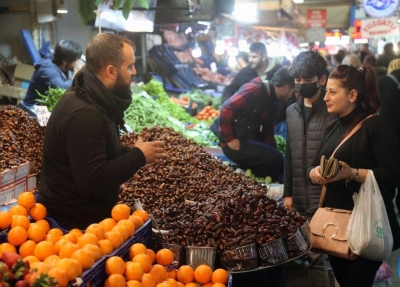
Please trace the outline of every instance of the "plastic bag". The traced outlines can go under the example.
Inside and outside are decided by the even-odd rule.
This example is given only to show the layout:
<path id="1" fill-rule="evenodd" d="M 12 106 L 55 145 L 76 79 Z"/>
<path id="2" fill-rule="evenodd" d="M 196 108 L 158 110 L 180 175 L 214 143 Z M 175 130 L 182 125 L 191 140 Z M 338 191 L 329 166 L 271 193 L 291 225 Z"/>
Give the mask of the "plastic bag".
<path id="1" fill-rule="evenodd" d="M 391 278 L 391 270 L 388 264 L 384 261 L 383 261 L 375 276 L 374 282 L 378 282 L 385 281 Z"/>
<path id="2" fill-rule="evenodd" d="M 372 170 L 368 170 L 368 174 L 364 183 L 361 185 L 359 193 L 353 195 L 354 204 L 354 208 L 347 227 L 347 239 L 352 252 L 364 258 L 378 261 L 388 259 L 391 253 L 393 245 L 393 238 L 384 202 Z"/>

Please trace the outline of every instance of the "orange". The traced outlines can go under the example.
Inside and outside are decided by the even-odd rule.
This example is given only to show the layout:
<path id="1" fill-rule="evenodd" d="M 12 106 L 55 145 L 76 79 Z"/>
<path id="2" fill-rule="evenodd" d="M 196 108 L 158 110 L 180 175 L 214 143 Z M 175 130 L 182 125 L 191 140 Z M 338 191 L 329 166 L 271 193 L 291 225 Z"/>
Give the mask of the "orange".
<path id="1" fill-rule="evenodd" d="M 184 287 L 184 284 L 180 282 L 176 282 L 178 283 L 178 287 Z"/>
<path id="2" fill-rule="evenodd" d="M 36 246 L 36 242 L 35 242 L 32 240 L 28 240 L 21 244 L 21 245 L 19 248 L 19 253 L 21 256 L 23 258 L 30 255 L 34 255 L 34 250 Z"/>
<path id="3" fill-rule="evenodd" d="M 35 223 L 40 225 L 45 229 L 46 235 L 49 230 L 50 230 L 50 226 L 47 220 L 43 219 L 39 219 L 41 220 L 37 220 Z"/>
<path id="4" fill-rule="evenodd" d="M 145 272 L 146 272 L 150 271 L 152 264 L 150 257 L 146 254 L 137 254 L 132 260 L 132 262 L 136 262 L 140 264 Z"/>
<path id="5" fill-rule="evenodd" d="M 155 287 L 156 284 L 154 279 L 152 275 L 148 273 L 145 273 L 142 277 L 141 283 L 142 281 L 142 287 Z"/>
<path id="6" fill-rule="evenodd" d="M 113 218 L 107 218 L 103 220 L 99 223 L 102 227 L 103 227 L 105 232 L 107 232 L 111 230 L 117 223 Z"/>
<path id="7" fill-rule="evenodd" d="M 126 265 L 124 261 L 121 257 L 117 256 L 112 256 L 106 260 L 105 267 L 105 271 L 107 275 L 118 274 L 122 275 L 124 274 Z"/>
<path id="8" fill-rule="evenodd" d="M 125 265 L 125 272 L 124 274 L 126 279 L 129 280 L 141 280 L 144 273 L 144 271 L 142 267 L 139 263 L 130 261 L 127 261 Z"/>
<path id="9" fill-rule="evenodd" d="M 98 241 L 98 244 L 100 248 L 102 255 L 107 255 L 111 253 L 114 249 L 112 243 L 107 239 L 103 239 Z"/>
<path id="10" fill-rule="evenodd" d="M 142 283 L 140 281 L 134 280 L 130 280 L 126 282 L 126 287 L 142 287 Z"/>
<path id="11" fill-rule="evenodd" d="M 4 211 L 0 211 L 0 229 L 5 229 L 10 227 L 12 221 L 12 217 L 9 213 L 9 212 Z"/>
<path id="12" fill-rule="evenodd" d="M 129 232 L 129 237 L 130 237 L 134 234 L 135 230 L 135 226 L 133 222 L 128 219 L 124 219 L 120 220 L 117 224 L 118 226 L 121 225 L 127 228 Z"/>
<path id="13" fill-rule="evenodd" d="M 177 274 L 177 277 L 178 281 L 184 284 L 186 284 L 194 281 L 194 271 L 192 267 L 188 265 L 181 265 L 183 266 L 179 267 Z"/>
<path id="14" fill-rule="evenodd" d="M 31 192 L 22 192 L 18 197 L 17 201 L 19 205 L 20 205 L 28 209 L 34 206 L 35 204 L 36 203 L 34 194 Z"/>
<path id="15" fill-rule="evenodd" d="M 37 244 L 34 251 L 34 256 L 38 258 L 40 261 L 44 261 L 48 256 L 56 254 L 55 253 L 55 249 L 53 243 L 52 243 L 48 241 L 44 241 L 37 243 Z"/>
<path id="16" fill-rule="evenodd" d="M 63 269 L 55 267 L 48 271 L 48 276 L 52 277 L 53 278 L 57 281 L 59 287 L 64 287 L 68 286 L 69 280 L 67 272 Z"/>
<path id="17" fill-rule="evenodd" d="M 164 282 L 167 282 L 169 286 L 170 287 L 178 287 L 177 281 L 175 279 L 169 278 Z"/>
<path id="18" fill-rule="evenodd" d="M 211 286 L 215 283 L 212 282 L 208 282 L 210 283 L 207 283 L 201 286 L 204 287 L 213 287 Z"/>
<path id="19" fill-rule="evenodd" d="M 29 209 L 29 216 L 35 220 L 40 220 L 45 218 L 47 214 L 47 210 L 46 210 L 45 206 L 39 203 L 36 203 L 33 207 Z"/>
<path id="20" fill-rule="evenodd" d="M 83 233 L 80 229 L 76 228 L 75 228 L 71 230 L 70 229 L 69 234 L 73 234 L 74 235 L 78 238 L 83 235 Z"/>
<path id="21" fill-rule="evenodd" d="M 212 277 L 213 272 L 211 268 L 207 265 L 203 265 L 205 264 L 201 265 L 198 265 L 200 266 L 196 267 L 194 275 L 195 275 L 195 280 L 199 283 L 204 284 L 210 282 Z"/>
<path id="22" fill-rule="evenodd" d="M 93 257 L 96 262 L 102 255 L 102 253 L 100 247 L 97 245 L 91 244 L 87 244 L 81 249 L 90 253 Z"/>
<path id="23" fill-rule="evenodd" d="M 8 212 L 11 216 L 15 215 L 19 215 L 28 216 L 28 212 L 26 208 L 20 205 L 15 205 L 11 207 Z"/>
<path id="24" fill-rule="evenodd" d="M 135 226 L 135 228 L 136 230 L 140 228 L 144 223 L 142 218 L 138 216 L 134 215 L 130 215 L 129 218 L 129 220 L 133 222 Z"/>
<path id="25" fill-rule="evenodd" d="M 59 237 L 60 237 L 64 235 L 64 233 L 61 229 L 57 228 L 53 228 L 51 229 L 46 233 L 49 234 L 55 235 Z"/>
<path id="26" fill-rule="evenodd" d="M 151 249 L 147 249 L 146 251 L 148 256 L 149 256 L 153 265 L 155 262 L 155 252 Z"/>
<path id="27" fill-rule="evenodd" d="M 1 256 L 3 252 L 7 251 L 11 252 L 16 253 L 16 249 L 15 246 L 9 243 L 3 243 L 1 244 L 0 245 L 0 256 Z"/>
<path id="28" fill-rule="evenodd" d="M 18 226 L 23 227 L 27 231 L 30 226 L 30 221 L 28 217 L 27 216 L 19 215 L 13 215 L 12 217 L 11 228 Z"/>
<path id="29" fill-rule="evenodd" d="M 60 239 L 65 239 L 72 243 L 77 244 L 78 240 L 78 236 L 77 238 L 74 234 L 68 233 L 60 237 Z"/>
<path id="30" fill-rule="evenodd" d="M 25 242 L 27 238 L 27 232 L 23 227 L 17 226 L 15 227 L 10 229 L 10 230 L 7 237 L 9 243 L 15 246 L 18 246 Z"/>
<path id="31" fill-rule="evenodd" d="M 129 231 L 125 226 L 119 225 L 114 226 L 111 230 L 112 231 L 113 231 L 121 233 L 122 236 L 125 242 L 129 237 Z"/>
<path id="32" fill-rule="evenodd" d="M 196 283 L 191 283 L 193 282 L 185 284 L 185 287 L 198 287 Z"/>
<path id="33" fill-rule="evenodd" d="M 93 224 L 89 225 L 85 231 L 85 233 L 90 233 L 95 234 L 98 240 L 104 239 L 105 233 L 105 231 L 102 225 L 95 223 L 97 224 Z"/>
<path id="34" fill-rule="evenodd" d="M 172 263 L 174 259 L 174 253 L 170 250 L 165 248 L 160 250 L 156 253 L 156 262 L 159 264 L 166 266 Z"/>
<path id="35" fill-rule="evenodd" d="M 152 269 L 158 270 L 156 271 L 158 272 L 160 277 L 160 281 L 164 281 L 169 278 L 167 271 L 165 267 L 159 264 L 154 264 L 152 267 Z"/>
<path id="36" fill-rule="evenodd" d="M 110 231 L 105 233 L 105 239 L 108 239 L 111 243 L 114 249 L 118 248 L 119 246 L 123 244 L 124 240 L 123 235 L 119 232 L 114 231 Z"/>
<path id="37" fill-rule="evenodd" d="M 168 271 L 168 274 L 169 278 L 175 279 L 176 281 L 177 277 L 177 271 L 174 269 L 170 271 Z"/>
<path id="38" fill-rule="evenodd" d="M 59 240 L 60 242 L 60 237 L 58 235 L 52 234 L 46 234 L 44 240 L 44 241 L 48 241 L 52 243 L 53 243 L 54 246 Z"/>
<path id="39" fill-rule="evenodd" d="M 25 258 L 24 256 L 23 261 L 29 262 L 30 265 L 35 262 L 40 262 L 40 260 L 36 257 L 32 255 L 26 257 Z"/>
<path id="40" fill-rule="evenodd" d="M 87 244 L 91 244 L 98 245 L 98 241 L 97 236 L 91 233 L 85 233 L 85 234 L 78 238 L 78 246 L 81 248 Z"/>
<path id="41" fill-rule="evenodd" d="M 147 212 L 143 210 L 135 210 L 132 214 L 132 215 L 137 216 L 141 218 L 142 218 L 143 222 L 145 223 L 149 220 L 149 216 Z"/>
<path id="42" fill-rule="evenodd" d="M 45 229 L 40 225 L 33 223 L 29 228 L 27 232 L 28 239 L 32 240 L 37 243 L 44 240 L 44 239 L 46 235 Z"/>
<path id="43" fill-rule="evenodd" d="M 147 254 L 147 249 L 145 245 L 141 243 L 134 243 L 129 249 L 129 258 L 131 259 L 135 256 L 139 254 Z"/>
<path id="44" fill-rule="evenodd" d="M 118 274 L 112 274 L 107 278 L 105 282 L 104 287 L 126 287 L 126 280 L 122 275 Z"/>
<path id="45" fill-rule="evenodd" d="M 116 204 L 112 209 L 111 213 L 111 217 L 117 222 L 123 219 L 128 219 L 130 215 L 130 208 L 128 205 L 124 204 Z"/>
<path id="46" fill-rule="evenodd" d="M 36 269 L 36 273 L 42 274 L 47 273 L 50 269 L 50 265 L 46 263 L 42 262 L 32 262 L 34 263 L 30 264 L 30 270 L 32 270 Z"/>
<path id="47" fill-rule="evenodd" d="M 51 266 L 49 267 L 54 267 L 55 263 L 60 259 L 58 255 L 51 255 L 47 257 L 43 262 L 47 263 Z"/>
<path id="48" fill-rule="evenodd" d="M 226 287 L 226 285 L 221 283 L 215 283 L 211 286 L 214 287 Z"/>
<path id="49" fill-rule="evenodd" d="M 72 254 L 79 249 L 79 246 L 76 244 L 70 243 L 66 243 L 66 244 L 62 246 L 58 254 L 60 258 L 72 258 Z"/>
<path id="50" fill-rule="evenodd" d="M 78 249 L 72 254 L 71 258 L 77 260 L 82 267 L 83 271 L 88 269 L 93 265 L 95 261 L 93 256 L 87 251 L 82 249 Z"/>
<path id="51" fill-rule="evenodd" d="M 153 279 L 155 283 L 156 284 L 157 284 L 163 281 L 162 276 L 162 275 L 157 268 L 153 268 L 155 267 L 153 266 L 148 273 Z"/>
<path id="52" fill-rule="evenodd" d="M 158 287 L 169 287 L 169 284 L 166 282 L 162 282 L 160 283 L 159 283 L 155 286 Z"/>
<path id="53" fill-rule="evenodd" d="M 55 263 L 53 268 L 60 268 L 66 271 L 68 276 L 68 280 L 72 280 L 79 276 L 82 272 L 80 264 L 74 259 L 68 258 L 62 258 Z"/>
<path id="54" fill-rule="evenodd" d="M 56 253 L 55 254 L 59 255 L 61 248 L 65 245 L 69 243 L 71 243 L 71 242 L 65 239 L 59 239 L 54 245 L 55 251 Z"/>
<path id="55" fill-rule="evenodd" d="M 217 283 L 228 284 L 229 274 L 226 270 L 222 269 L 217 269 L 213 272 L 212 277 L 212 281 L 213 283 Z"/>

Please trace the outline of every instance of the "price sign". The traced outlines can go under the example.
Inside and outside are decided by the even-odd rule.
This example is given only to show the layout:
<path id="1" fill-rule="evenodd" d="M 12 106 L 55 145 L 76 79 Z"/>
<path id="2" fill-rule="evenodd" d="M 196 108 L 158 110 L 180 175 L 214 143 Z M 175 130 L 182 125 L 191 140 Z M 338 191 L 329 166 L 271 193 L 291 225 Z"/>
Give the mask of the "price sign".
<path id="1" fill-rule="evenodd" d="M 49 119 L 51 114 L 46 106 L 36 106 L 35 104 L 34 109 L 40 126 L 44 127 L 47 126 L 47 123 Z"/>

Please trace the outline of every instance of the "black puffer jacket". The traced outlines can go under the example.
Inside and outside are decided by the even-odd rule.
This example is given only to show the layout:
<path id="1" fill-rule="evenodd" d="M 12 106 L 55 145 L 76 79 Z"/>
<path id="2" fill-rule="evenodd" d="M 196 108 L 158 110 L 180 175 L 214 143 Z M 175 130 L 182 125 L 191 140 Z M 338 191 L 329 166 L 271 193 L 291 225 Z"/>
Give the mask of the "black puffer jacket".
<path id="1" fill-rule="evenodd" d="M 303 113 L 304 99 L 300 98 L 296 103 L 288 107 L 286 112 L 287 136 L 285 162 L 284 196 L 293 197 L 293 208 L 303 215 L 312 215 L 318 207 L 321 191 L 321 186 L 314 186 L 309 182 L 307 174 L 307 169 L 312 163 L 316 155 L 323 133 L 328 123 L 337 117 L 328 113 L 323 98 L 323 93 L 320 97 L 313 105 L 312 112 L 305 130 L 303 118 Z"/>

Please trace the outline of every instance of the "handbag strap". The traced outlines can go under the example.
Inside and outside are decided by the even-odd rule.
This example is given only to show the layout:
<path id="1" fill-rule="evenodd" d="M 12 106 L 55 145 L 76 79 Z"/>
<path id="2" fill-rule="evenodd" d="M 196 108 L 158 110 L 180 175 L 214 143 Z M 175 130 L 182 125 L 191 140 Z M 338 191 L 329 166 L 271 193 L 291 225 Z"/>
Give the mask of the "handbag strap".
<path id="1" fill-rule="evenodd" d="M 369 118 L 374 116 L 375 115 L 370 115 L 356 125 L 351 131 L 351 132 L 346 135 L 346 136 L 339 144 L 333 152 L 330 158 L 333 158 L 334 155 L 341 145 L 342 145 L 352 136 L 362 127 L 363 122 Z M 325 183 L 322 188 L 321 195 L 319 203 L 319 207 L 322 207 L 322 205 L 324 201 L 327 189 L 327 185 Z"/>

